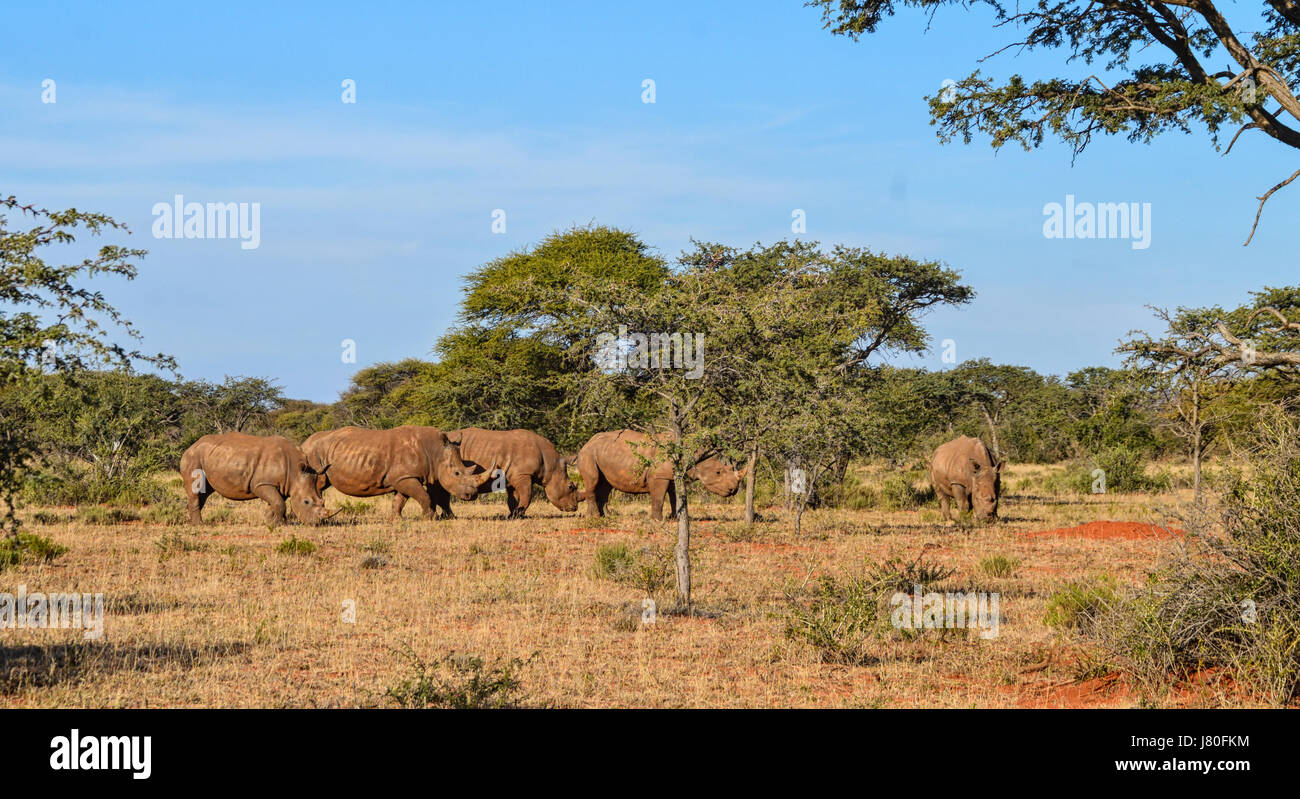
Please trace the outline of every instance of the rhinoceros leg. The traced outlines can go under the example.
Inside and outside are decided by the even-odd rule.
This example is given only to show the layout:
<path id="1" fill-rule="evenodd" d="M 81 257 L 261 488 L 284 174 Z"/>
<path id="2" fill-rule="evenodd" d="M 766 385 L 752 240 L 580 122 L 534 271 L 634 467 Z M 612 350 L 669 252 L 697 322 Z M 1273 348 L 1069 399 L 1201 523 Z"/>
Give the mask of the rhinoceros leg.
<path id="1" fill-rule="evenodd" d="M 532 488 L 531 477 L 525 477 L 525 479 L 510 483 L 507 487 L 507 502 L 509 509 L 509 518 L 516 519 L 522 519 L 531 502 Z"/>
<path id="2" fill-rule="evenodd" d="M 395 487 L 398 494 L 414 500 L 418 503 L 425 518 L 433 518 L 433 512 L 431 499 L 423 484 L 418 479 L 411 477 L 398 481 Z"/>
<path id="3" fill-rule="evenodd" d="M 433 506 L 440 512 L 439 519 L 452 519 L 456 518 L 451 508 L 451 497 L 449 492 L 439 484 L 436 483 L 425 486 L 428 492 Z"/>
<path id="4" fill-rule="evenodd" d="M 951 497 L 947 494 L 936 490 L 941 506 L 941 512 L 943 520 L 947 521 L 951 521 Z"/>
<path id="5" fill-rule="evenodd" d="M 201 512 L 211 494 L 211 490 L 200 493 L 188 493 L 187 500 L 190 524 L 197 525 L 202 524 Z"/>
<path id="6" fill-rule="evenodd" d="M 609 483 L 598 477 L 593 482 L 589 493 L 584 497 L 587 502 L 587 517 L 605 516 L 607 503 L 613 488 Z"/>
<path id="7" fill-rule="evenodd" d="M 253 493 L 267 504 L 268 508 L 267 519 L 268 523 L 274 525 L 286 523 L 286 508 L 284 498 L 275 487 L 263 484 L 253 487 Z"/>
<path id="8" fill-rule="evenodd" d="M 674 489 L 671 488 L 671 481 L 667 480 L 652 480 L 650 484 L 650 519 L 660 522 L 663 518 L 663 502 L 666 494 Z M 671 507 L 675 507 L 675 501 L 673 501 Z"/>
<path id="9" fill-rule="evenodd" d="M 959 513 L 971 510 L 971 500 L 965 487 L 953 483 L 952 490 L 957 510 Z"/>

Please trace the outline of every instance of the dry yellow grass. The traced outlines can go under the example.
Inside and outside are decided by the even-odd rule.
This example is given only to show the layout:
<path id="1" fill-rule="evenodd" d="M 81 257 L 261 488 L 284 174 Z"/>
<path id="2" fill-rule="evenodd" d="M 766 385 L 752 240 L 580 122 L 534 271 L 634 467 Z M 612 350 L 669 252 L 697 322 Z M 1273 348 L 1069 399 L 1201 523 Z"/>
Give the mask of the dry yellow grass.
<path id="1" fill-rule="evenodd" d="M 68 521 L 28 526 L 71 550 L 50 565 L 26 564 L 0 572 L 0 590 L 103 592 L 109 607 L 103 639 L 88 642 L 75 630 L 0 630 L 0 707 L 376 706 L 388 704 L 383 693 L 409 674 L 404 647 L 430 660 L 454 651 L 487 657 L 535 657 L 521 674 L 526 704 L 569 707 L 788 707 L 801 706 L 976 707 L 1136 704 L 1127 691 L 1078 696 L 1077 644 L 1043 623 L 1047 598 L 1066 581 L 1106 573 L 1136 583 L 1169 542 L 1026 537 L 1022 534 L 1100 519 L 1159 522 L 1186 494 L 1036 497 L 1013 486 L 1045 467 L 1012 467 L 999 525 L 974 529 L 940 523 L 935 507 L 903 512 L 831 510 L 809 512 L 798 540 L 791 519 L 776 508 L 761 509 L 766 521 L 745 530 L 739 503 L 693 498 L 696 617 L 661 614 L 654 625 L 640 625 L 641 592 L 595 576 L 595 553 L 599 545 L 622 542 L 633 548 L 670 546 L 675 527 L 648 521 L 645 504 L 625 501 L 596 528 L 539 500 L 525 521 L 506 521 L 499 502 L 457 503 L 455 521 L 388 520 L 389 498 L 368 501 L 369 509 L 318 528 L 294 525 L 268 530 L 261 503 L 214 500 L 206 510 L 228 518 L 200 528 L 129 523 L 103 527 Z M 930 559 L 956 571 L 949 583 L 1000 592 L 1003 622 L 996 640 L 967 635 L 881 645 L 880 662 L 862 668 L 823 664 L 807 646 L 784 638 L 785 591 L 825 572 L 843 572 L 894 554 L 913 557 L 927 547 Z M 993 578 L 980 572 L 979 561 L 994 554 L 1021 560 L 1015 575 Z M 1207 705 L 1240 703 L 1208 686 L 1180 696 L 1179 704 Z M 277 553 L 276 546 L 292 535 L 312 541 L 318 549 L 306 556 Z M 355 601 L 355 623 L 342 619 L 346 600 Z M 325 498 L 331 508 L 345 500 L 331 490 Z"/>

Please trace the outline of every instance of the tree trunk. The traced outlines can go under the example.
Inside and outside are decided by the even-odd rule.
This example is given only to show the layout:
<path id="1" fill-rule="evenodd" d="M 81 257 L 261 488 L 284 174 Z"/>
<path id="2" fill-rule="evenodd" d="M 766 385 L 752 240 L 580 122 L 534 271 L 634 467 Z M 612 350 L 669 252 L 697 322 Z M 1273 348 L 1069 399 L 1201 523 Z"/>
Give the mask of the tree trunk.
<path id="1" fill-rule="evenodd" d="M 1194 502 L 1198 503 L 1201 501 L 1202 487 L 1201 456 L 1201 432 L 1198 428 L 1194 433 L 1193 437 L 1192 454 L 1194 478 Z"/>
<path id="2" fill-rule="evenodd" d="M 691 584 L 690 543 L 690 525 L 685 477 L 682 473 L 674 476 L 676 499 L 676 507 L 678 535 L 675 551 L 677 585 L 680 602 L 689 613 Z"/>
<path id="3" fill-rule="evenodd" d="M 1194 502 L 1200 504 L 1202 485 L 1201 468 L 1202 436 L 1202 425 L 1200 415 L 1200 386 L 1197 382 L 1193 387 L 1193 423 L 1192 454 L 1194 478 Z"/>
<path id="4" fill-rule="evenodd" d="M 758 449 L 756 445 L 751 449 L 746 470 L 745 487 L 745 514 L 744 519 L 746 524 L 753 524 L 756 517 L 754 503 L 756 476 L 755 474 L 758 456 Z"/>

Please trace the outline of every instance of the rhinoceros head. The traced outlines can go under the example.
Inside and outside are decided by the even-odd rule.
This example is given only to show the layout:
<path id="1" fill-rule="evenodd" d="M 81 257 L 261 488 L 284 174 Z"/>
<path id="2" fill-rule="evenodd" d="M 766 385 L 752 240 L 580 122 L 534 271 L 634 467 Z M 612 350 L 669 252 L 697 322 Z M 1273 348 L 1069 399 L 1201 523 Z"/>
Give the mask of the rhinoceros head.
<path id="1" fill-rule="evenodd" d="M 976 516 L 980 521 L 987 522 L 996 520 L 1000 488 L 1000 475 L 1001 463 L 997 463 L 991 467 L 980 463 L 972 458 L 971 463 L 972 480 L 971 501 Z"/>
<path id="2" fill-rule="evenodd" d="M 458 445 L 449 444 L 444 447 L 442 460 L 438 467 L 437 475 L 439 484 L 455 497 L 464 501 L 473 500 L 477 495 L 480 487 L 491 480 L 496 469 L 496 464 L 484 472 L 477 473 L 461 459 Z"/>
<path id="3" fill-rule="evenodd" d="M 325 506 L 318 483 L 318 473 L 304 462 L 296 473 L 290 475 L 288 506 L 299 520 L 307 524 L 320 524 L 325 518 Z"/>
<path id="4" fill-rule="evenodd" d="M 573 465 L 571 459 L 563 458 L 561 468 L 557 469 L 551 478 L 546 482 L 545 489 L 548 500 L 558 509 L 567 512 L 572 512 L 578 509 L 582 493 L 568 475 L 568 469 Z"/>
<path id="5" fill-rule="evenodd" d="M 715 457 L 709 457 L 700 461 L 691 471 L 692 476 L 700 480 L 707 490 L 717 495 L 728 497 L 736 493 L 745 475 L 745 470 L 737 468 Z"/>

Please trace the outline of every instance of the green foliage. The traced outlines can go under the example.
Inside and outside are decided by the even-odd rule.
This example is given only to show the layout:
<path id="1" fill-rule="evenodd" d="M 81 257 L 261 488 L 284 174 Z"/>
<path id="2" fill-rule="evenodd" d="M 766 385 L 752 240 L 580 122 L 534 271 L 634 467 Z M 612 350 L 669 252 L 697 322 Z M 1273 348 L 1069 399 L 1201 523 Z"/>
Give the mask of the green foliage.
<path id="1" fill-rule="evenodd" d="M 928 486 L 922 489 L 917 488 L 911 476 L 902 473 L 892 472 L 880 483 L 880 506 L 887 510 L 913 510 L 935 499 L 933 488 Z"/>
<path id="2" fill-rule="evenodd" d="M 1005 578 L 1014 576 L 1022 563 L 1021 559 L 1003 555 L 994 555 L 982 559 L 979 564 L 979 571 L 988 576 L 996 578 Z"/>
<path id="3" fill-rule="evenodd" d="M 55 247 L 74 243 L 77 231 L 94 235 L 124 231 L 125 227 L 107 215 L 68 210 L 52 211 L 21 203 L 12 196 L 0 200 L 0 212 L 14 212 L 22 223 L 30 218 L 32 227 L 22 230 L 9 229 L 9 217 L 0 213 L 0 307 L 7 309 L 0 314 L 0 498 L 5 504 L 4 528 L 17 531 L 16 500 L 30 462 L 38 456 L 42 440 L 32 428 L 30 409 L 24 401 L 33 380 L 43 374 L 71 374 L 101 365 L 126 370 L 140 362 L 171 369 L 175 364 L 164 355 L 147 355 L 110 339 L 113 331 L 138 339 L 138 333 L 101 294 L 83 285 L 91 278 L 102 275 L 134 278 L 137 262 L 146 252 L 110 244 L 100 248 L 97 254 L 81 258 L 68 265 L 55 266 L 47 262 L 44 254 Z"/>
<path id="4" fill-rule="evenodd" d="M 1093 580 L 1073 581 L 1066 584 L 1048 599 L 1044 622 L 1050 627 L 1063 628 L 1088 628 L 1095 624 L 1100 615 L 1108 610 L 1119 599 L 1114 578 L 1107 575 Z"/>
<path id="5" fill-rule="evenodd" d="M 67 547 L 62 546 L 49 539 L 30 533 L 19 533 L 15 536 L 0 538 L 0 570 L 26 562 L 45 563 L 51 562 L 69 551 Z"/>
<path id="6" fill-rule="evenodd" d="M 1293 700 L 1300 691 L 1300 423 L 1280 409 L 1265 410 L 1257 422 L 1257 440 L 1250 453 L 1250 471 L 1228 475 L 1215 516 L 1197 515 L 1187 520 L 1190 545 L 1171 554 L 1166 563 L 1104 619 L 1097 634 L 1110 653 L 1148 683 L 1163 684 L 1198 669 L 1221 666 L 1280 705 Z"/>
<path id="7" fill-rule="evenodd" d="M 296 538 L 296 534 L 276 545 L 276 552 L 296 556 L 310 556 L 316 551 L 317 546 L 308 540 Z"/>
<path id="8" fill-rule="evenodd" d="M 922 592 L 937 589 L 940 584 L 952 576 L 956 571 L 928 560 L 924 549 L 916 558 L 909 560 L 899 556 L 892 555 L 879 563 L 871 564 L 866 572 L 872 581 L 893 592 L 911 592 L 919 585 Z"/>
<path id="9" fill-rule="evenodd" d="M 140 521 L 140 515 L 132 510 L 115 507 L 107 507 L 96 505 L 78 507 L 75 520 L 85 524 L 103 526 L 109 526 L 131 522 Z"/>
<path id="10" fill-rule="evenodd" d="M 877 659 L 873 653 L 876 645 L 889 629 L 888 615 L 881 607 L 882 593 L 886 588 L 879 579 L 868 574 L 838 578 L 826 575 L 816 583 L 807 599 L 791 597 L 784 632 L 787 639 L 807 644 L 817 652 L 822 662 L 852 665 L 868 665 Z"/>
<path id="11" fill-rule="evenodd" d="M 517 658 L 499 659 L 489 662 L 480 656 L 452 652 L 428 663 L 408 648 L 403 654 L 409 666 L 410 675 L 384 693 L 399 708 L 500 709 L 518 707 L 524 699 L 520 674 L 532 661 L 535 654 L 526 660 Z"/>
<path id="12" fill-rule="evenodd" d="M 160 562 L 165 561 L 176 555 L 203 550 L 203 545 L 189 536 L 184 535 L 179 532 L 173 532 L 155 539 L 155 547 L 157 548 Z"/>
<path id="13" fill-rule="evenodd" d="M 622 543 L 598 546 L 595 558 L 594 575 L 601 579 L 606 579 L 633 587 L 649 596 L 658 597 L 672 585 L 673 567 L 670 552 L 646 548 L 634 552 Z"/>
<path id="14" fill-rule="evenodd" d="M 823 662 L 865 666 L 877 659 L 873 653 L 878 644 L 896 634 L 890 619 L 890 600 L 897 592 L 908 593 L 918 587 L 924 593 L 950 577 L 954 571 L 927 560 L 923 551 L 912 560 L 893 556 L 880 563 L 869 563 L 859 572 L 843 576 L 826 575 L 819 579 L 805 597 L 788 591 L 785 635 L 787 639 L 804 643 L 812 647 Z"/>

